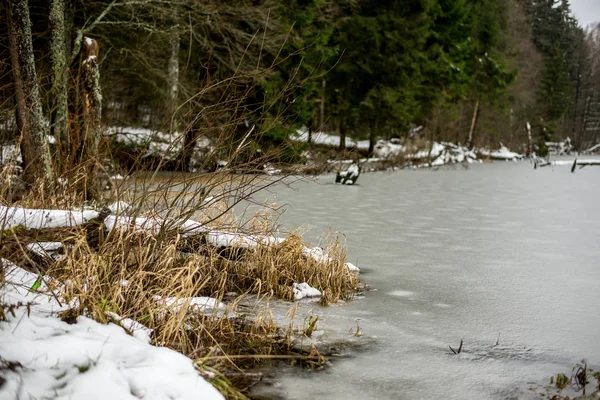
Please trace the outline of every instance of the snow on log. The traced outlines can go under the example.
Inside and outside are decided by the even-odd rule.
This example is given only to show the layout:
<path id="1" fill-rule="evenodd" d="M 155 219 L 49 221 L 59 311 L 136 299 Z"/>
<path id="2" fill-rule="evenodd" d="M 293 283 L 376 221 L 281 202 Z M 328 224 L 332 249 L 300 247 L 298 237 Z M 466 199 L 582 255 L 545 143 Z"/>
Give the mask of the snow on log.
<path id="1" fill-rule="evenodd" d="M 447 142 L 433 142 L 429 151 L 424 150 L 411 154 L 405 155 L 408 160 L 419 161 L 430 160 L 432 166 L 439 166 L 447 164 L 460 163 L 466 162 L 471 164 L 477 160 L 477 156 L 474 151 L 471 150 L 466 147 Z"/>
<path id="2" fill-rule="evenodd" d="M 168 297 L 164 298 L 160 296 L 153 296 L 154 300 L 162 307 L 176 313 L 185 308 L 186 311 L 197 312 L 208 314 L 218 310 L 224 310 L 226 307 L 224 303 L 218 301 L 217 299 L 209 297 L 192 297 L 186 298 Z"/>
<path id="3" fill-rule="evenodd" d="M 600 144 L 597 144 L 593 146 L 582 152 L 582 154 L 595 154 L 599 152 L 600 150 Z"/>
<path id="4" fill-rule="evenodd" d="M 360 269 L 355 265 L 349 262 L 346 262 L 346 266 L 350 272 L 356 272 L 356 273 L 360 272 Z"/>
<path id="5" fill-rule="evenodd" d="M 549 154 L 554 155 L 569 155 L 575 150 L 570 138 L 568 136 L 564 141 L 560 142 L 545 142 L 549 152 Z"/>
<path id="6" fill-rule="evenodd" d="M 521 154 L 511 151 L 502 144 L 500 144 L 500 149 L 492 151 L 485 149 L 479 149 L 477 152 L 483 156 L 488 157 L 494 160 L 516 161 L 525 157 Z"/>
<path id="7" fill-rule="evenodd" d="M 64 210 L 29 209 L 18 207 L 12 207 L 0 206 L 0 226 L 4 230 L 19 226 L 29 229 L 59 228 L 72 227 L 84 224 L 95 218 L 99 218 L 99 212 L 91 210 L 76 211 Z"/>
<path id="8" fill-rule="evenodd" d="M 59 252 L 63 247 L 63 242 L 37 242 L 35 243 L 31 243 L 25 246 L 29 250 L 41 257 L 50 257 L 54 259 L 59 259 L 61 256 Z"/>
<path id="9" fill-rule="evenodd" d="M 305 245 L 302 252 L 302 256 L 306 258 L 311 258 L 315 261 L 319 263 L 324 263 L 333 262 L 333 259 L 325 253 L 322 248 L 318 247 L 311 248 L 306 246 Z M 359 268 L 350 262 L 346 262 L 345 265 L 350 272 L 360 272 Z"/>
<path id="10" fill-rule="evenodd" d="M 134 337 L 146 343 L 150 344 L 152 336 L 153 330 L 134 320 L 129 318 L 122 317 L 116 313 L 110 311 L 106 311 L 105 313 L 109 319 L 109 321 L 121 326 L 131 333 L 133 337 Z"/>
<path id="11" fill-rule="evenodd" d="M 190 220 L 167 220 L 155 217 L 135 217 L 110 215 L 104 219 L 104 225 L 108 231 L 115 229 L 122 229 L 126 230 L 132 228 L 140 232 L 147 232 L 154 235 L 164 231 L 176 230 L 185 237 L 189 237 L 207 232 L 208 228 L 197 222 Z"/>
<path id="12" fill-rule="evenodd" d="M 111 211 L 112 214 L 127 214 L 132 211 L 132 206 L 128 203 L 124 201 L 118 201 L 114 203 L 113 203 L 106 207 Z"/>
<path id="13" fill-rule="evenodd" d="M 375 155 L 382 158 L 389 158 L 397 156 L 405 151 L 404 146 L 399 143 L 396 139 L 393 139 L 389 141 L 384 140 L 380 140 L 375 144 L 374 151 Z"/>
<path id="14" fill-rule="evenodd" d="M 98 225 L 103 223 L 107 232 L 115 229 L 126 230 L 132 229 L 136 231 L 156 235 L 162 232 L 175 231 L 184 238 L 194 238 L 202 235 L 208 244 L 218 249 L 243 250 L 255 250 L 261 246 L 273 246 L 283 243 L 287 239 L 269 235 L 251 235 L 242 233 L 213 230 L 197 221 L 178 219 L 163 219 L 156 217 L 137 217 L 118 215 L 104 215 L 110 208 L 98 212 L 91 210 L 80 211 L 28 209 L 16 207 L 8 207 L 0 206 L 0 216 L 4 230 L 19 226 L 29 229 L 68 228 L 89 223 L 93 220 L 99 220 Z M 47 257 L 56 259 L 61 256 L 62 246 L 60 232 L 54 232 L 44 241 L 32 243 L 26 243 L 25 247 L 29 252 L 43 258 Z M 305 246 L 302 251 L 302 256 L 307 259 L 312 259 L 319 263 L 328 263 L 334 260 L 319 247 L 310 248 Z M 129 209 L 129 204 L 120 201 L 111 206 L 118 211 L 122 209 Z M 358 272 L 359 268 L 350 263 L 345 263 L 350 272 Z M 87 240 L 94 240 L 90 235 Z"/>
<path id="15" fill-rule="evenodd" d="M 318 290 L 312 287 L 305 282 L 299 284 L 297 283 L 293 283 L 293 288 L 294 296 L 295 300 L 300 300 L 304 298 L 313 297 L 317 297 L 321 296 L 321 292 Z"/>

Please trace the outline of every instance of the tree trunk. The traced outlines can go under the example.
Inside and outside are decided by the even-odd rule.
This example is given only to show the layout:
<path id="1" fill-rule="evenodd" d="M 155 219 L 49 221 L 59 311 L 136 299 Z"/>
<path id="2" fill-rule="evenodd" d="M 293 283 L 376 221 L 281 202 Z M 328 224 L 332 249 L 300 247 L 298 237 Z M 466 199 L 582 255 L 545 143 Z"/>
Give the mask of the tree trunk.
<path id="1" fill-rule="evenodd" d="M 170 103 L 168 108 L 175 111 L 177 104 L 177 100 L 179 88 L 179 64 L 180 42 L 179 32 L 176 26 L 170 36 L 171 53 L 168 64 L 168 79 L 169 99 Z"/>
<path id="2" fill-rule="evenodd" d="M 533 143 L 531 131 L 531 126 L 529 122 L 528 121 L 526 126 L 527 130 L 528 138 L 528 143 L 527 152 L 526 156 L 529 157 L 532 155 L 533 151 Z"/>
<path id="3" fill-rule="evenodd" d="M 67 158 L 70 151 L 70 147 L 67 120 L 68 109 L 67 106 L 67 60 L 66 53 L 67 51 L 65 38 L 66 34 L 65 17 L 65 0 L 52 0 L 50 5 L 49 24 L 51 37 L 50 44 L 51 74 L 51 80 L 52 84 L 50 92 L 51 122 L 50 129 L 52 134 L 57 140 L 60 149 L 65 150 Z"/>
<path id="4" fill-rule="evenodd" d="M 375 122 L 370 122 L 369 145 L 368 154 L 369 158 L 374 152 L 375 143 L 377 127 L 378 127 L 378 120 L 375 120 Z"/>
<path id="5" fill-rule="evenodd" d="M 339 127 L 340 142 L 339 146 L 339 150 L 343 152 L 346 148 L 346 117 L 344 116 L 340 118 Z"/>
<path id="6" fill-rule="evenodd" d="M 45 132 L 42 107 L 37 80 L 32 43 L 31 25 L 27 0 L 9 0 L 7 4 L 7 8 L 9 43 L 17 108 L 20 123 L 21 149 L 24 169 L 23 179 L 27 185 L 33 185 L 37 179 L 51 180 L 50 160 L 45 139 Z"/>
<path id="7" fill-rule="evenodd" d="M 588 94 L 586 101 L 584 105 L 584 109 L 582 117 L 582 122 L 580 128 L 579 139 L 582 143 L 585 140 L 586 132 L 587 131 L 589 118 L 591 107 L 592 95 Z M 593 94 L 593 89 L 592 92 Z"/>
<path id="8" fill-rule="evenodd" d="M 580 48 L 580 54 L 577 67 L 577 77 L 575 97 L 575 102 L 573 111 L 572 128 L 572 135 L 574 143 L 575 150 L 579 151 L 581 146 L 580 139 L 577 134 L 577 129 L 576 131 L 578 112 L 581 88 L 581 66 L 582 62 L 581 58 L 582 56 L 582 52 Z"/>
<path id="9" fill-rule="evenodd" d="M 326 83 L 325 79 L 322 79 L 322 86 L 320 108 L 320 118 L 319 125 L 320 123 L 319 131 L 323 132 L 325 121 L 325 95 L 326 95 L 325 91 L 326 87 Z"/>
<path id="10" fill-rule="evenodd" d="M 307 134 L 308 134 L 307 142 L 310 148 L 311 146 L 312 148 L 313 138 L 313 133 L 315 132 L 319 132 L 320 130 L 320 124 L 318 112 L 318 109 L 315 108 L 313 117 L 309 125 Z"/>
<path id="11" fill-rule="evenodd" d="M 468 148 L 471 149 L 473 148 L 473 136 L 476 125 L 477 120 L 479 111 L 479 100 L 477 100 L 475 104 L 475 106 L 468 137 L 467 144 Z"/>
<path id="12" fill-rule="evenodd" d="M 100 77 L 98 60 L 99 50 L 98 42 L 94 39 L 87 37 L 83 41 L 83 56 L 82 67 L 83 89 L 83 110 L 84 122 L 83 131 L 84 135 L 83 146 L 83 150 L 81 154 L 81 162 L 84 167 L 86 183 L 85 186 L 85 192 L 88 199 L 99 199 L 101 191 L 104 185 L 101 178 L 98 167 L 100 162 L 99 155 L 100 132 L 101 126 L 102 104 L 102 98 L 100 85 L 99 81 Z"/>

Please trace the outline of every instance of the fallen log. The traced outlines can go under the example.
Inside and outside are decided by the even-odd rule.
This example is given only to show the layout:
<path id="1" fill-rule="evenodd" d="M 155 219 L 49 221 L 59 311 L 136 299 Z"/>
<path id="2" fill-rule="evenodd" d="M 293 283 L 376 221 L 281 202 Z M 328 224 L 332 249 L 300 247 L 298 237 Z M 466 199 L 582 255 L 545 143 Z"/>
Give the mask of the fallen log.
<path id="1" fill-rule="evenodd" d="M 104 228 L 104 220 L 111 212 L 107 207 L 99 212 L 88 210 L 84 211 L 56 210 L 46 210 L 18 208 L 0 206 L 0 216 L 3 228 L 0 240 L 0 258 L 4 258 L 28 270 L 36 273 L 47 269 L 55 260 L 52 256 L 58 248 L 49 252 L 39 243 L 54 243 L 67 244 L 74 243 L 81 233 L 85 233 L 86 239 L 90 247 L 97 250 L 101 244 L 101 239 Z"/>
<path id="2" fill-rule="evenodd" d="M 114 215 L 109 207 L 98 212 L 90 210 L 80 212 L 65 210 L 43 210 L 4 207 L 0 209 L 0 217 L 4 217 L 5 224 L 0 241 L 0 258 L 4 258 L 32 272 L 44 271 L 55 262 L 60 254 L 64 254 L 65 247 L 76 242 L 84 233 L 88 246 L 97 252 L 113 231 L 120 230 L 136 232 L 153 237 L 170 234 L 179 235 L 178 250 L 183 253 L 202 254 L 214 250 L 219 256 L 231 260 L 238 260 L 249 251 L 255 251 L 260 247 L 281 245 L 286 239 L 268 235 L 253 235 L 235 232 L 229 232 L 211 229 L 195 221 L 179 219 L 163 219 L 156 217 L 141 217 Z M 304 246 L 301 257 L 321 263 L 331 263 L 332 259 L 319 248 L 312 248 Z M 359 272 L 358 268 L 350 263 L 346 263 L 348 271 Z M 54 248 L 50 251 L 47 244 L 53 244 Z"/>

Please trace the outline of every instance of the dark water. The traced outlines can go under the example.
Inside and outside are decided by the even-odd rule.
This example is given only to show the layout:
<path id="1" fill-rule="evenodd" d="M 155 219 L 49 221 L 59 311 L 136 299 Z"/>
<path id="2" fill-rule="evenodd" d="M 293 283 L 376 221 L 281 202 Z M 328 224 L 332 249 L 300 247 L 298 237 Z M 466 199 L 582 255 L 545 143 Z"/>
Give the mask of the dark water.
<path id="1" fill-rule="evenodd" d="M 315 310 L 322 318 L 322 327 L 345 332 L 361 326 L 365 348 L 344 359 L 335 360 L 332 367 L 318 373 L 296 369 L 283 369 L 275 386 L 260 385 L 255 392 L 292 399 L 320 398 L 349 399 L 447 399 L 532 398 L 528 382 L 544 383 L 560 371 L 570 374 L 572 365 L 584 358 L 597 367 L 600 362 L 600 168 L 589 167 L 572 174 L 567 166 L 534 170 L 529 163 L 502 163 L 475 165 L 469 169 L 425 170 L 363 174 L 354 188 L 328 184 L 334 177 L 323 177 L 316 182 L 296 182 L 292 189 L 281 187 L 275 190 L 278 204 L 289 204 L 281 220 L 284 226 L 311 228 L 306 237 L 313 240 L 327 229 L 343 232 L 347 238 L 349 259 L 362 269 L 362 279 L 379 290 L 347 305 Z M 447 346 L 457 347 L 462 337 L 465 343 L 463 353 L 453 356 Z"/>

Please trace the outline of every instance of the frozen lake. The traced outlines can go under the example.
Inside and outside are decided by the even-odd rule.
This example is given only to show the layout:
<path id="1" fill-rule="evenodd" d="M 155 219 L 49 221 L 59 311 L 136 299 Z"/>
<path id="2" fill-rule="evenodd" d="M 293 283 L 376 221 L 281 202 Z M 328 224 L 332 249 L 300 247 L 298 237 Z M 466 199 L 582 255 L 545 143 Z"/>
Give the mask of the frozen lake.
<path id="1" fill-rule="evenodd" d="M 311 227 L 306 237 L 314 243 L 317 236 L 329 229 L 343 232 L 347 237 L 349 260 L 362 268 L 361 278 L 378 290 L 341 307 L 314 310 L 323 317 L 323 324 L 346 330 L 361 325 L 365 347 L 348 358 L 334 360 L 333 365 L 323 371 L 308 371 L 297 368 L 283 368 L 275 386 L 261 385 L 255 393 L 289 399 L 436 399 L 537 398 L 528 390 L 530 381 L 542 384 L 561 371 L 570 375 L 571 367 L 585 357 L 596 369 L 600 363 L 600 168 L 588 167 L 571 174 L 569 167 L 548 167 L 535 170 L 527 161 L 518 164 L 501 162 L 454 169 L 405 171 L 363 174 L 355 187 L 332 186 L 333 176 L 320 177 L 318 183 L 298 182 L 291 188 L 277 187 L 277 203 L 289 205 L 281 220 L 284 227 Z M 457 347 L 462 337 L 464 341 L 463 354 L 453 356 L 447 346 Z"/>

